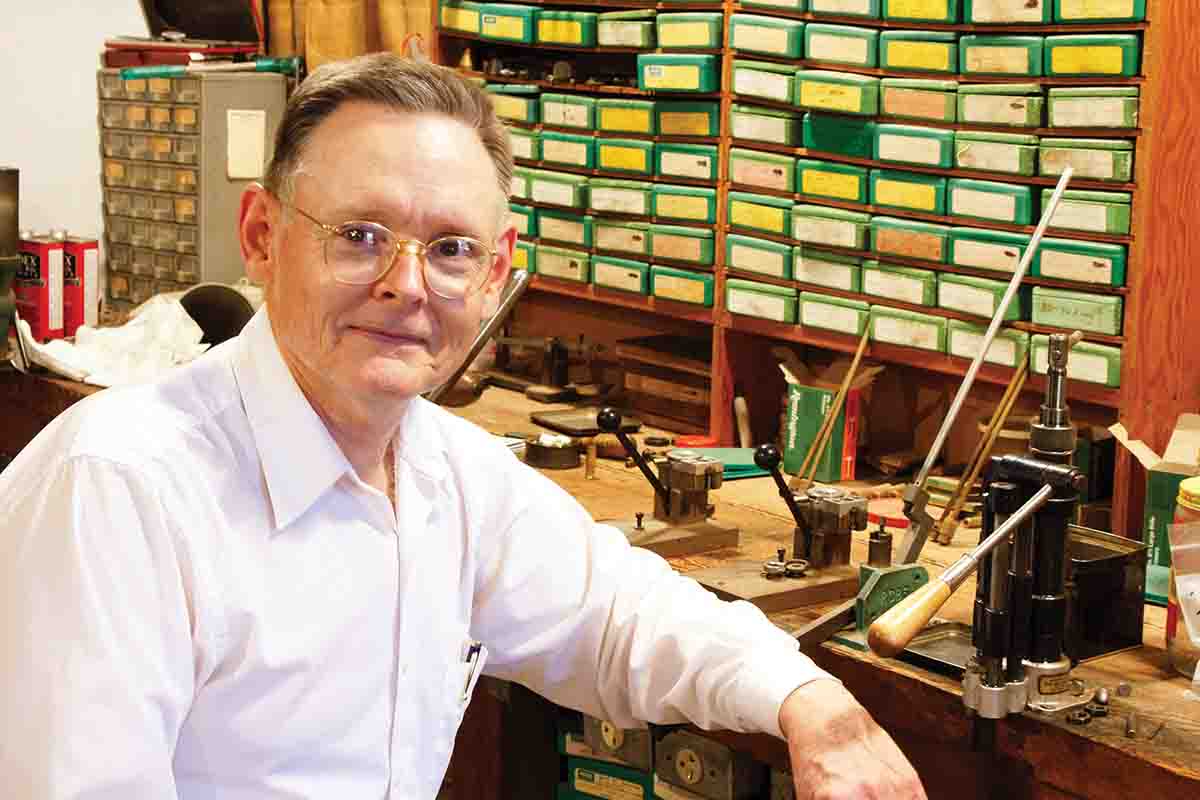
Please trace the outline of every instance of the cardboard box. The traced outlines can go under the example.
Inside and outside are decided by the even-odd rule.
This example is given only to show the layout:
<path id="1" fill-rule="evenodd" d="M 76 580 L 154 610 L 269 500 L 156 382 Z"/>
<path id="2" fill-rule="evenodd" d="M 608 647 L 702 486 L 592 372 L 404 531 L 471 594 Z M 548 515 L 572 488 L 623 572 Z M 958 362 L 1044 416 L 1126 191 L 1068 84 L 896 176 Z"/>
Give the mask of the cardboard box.
<path id="1" fill-rule="evenodd" d="M 1011 274 L 1015 271 L 1023 254 L 1029 243 L 1030 235 L 973 228 L 953 227 L 950 232 L 950 263 L 960 266 L 994 271 Z"/>
<path id="2" fill-rule="evenodd" d="M 592 178 L 589 185 L 590 209 L 603 212 L 648 216 L 651 209 L 651 193 L 653 184 L 648 182 L 612 179 Z"/>
<path id="3" fill-rule="evenodd" d="M 761 98 L 784 103 L 791 102 L 793 96 L 796 70 L 795 66 L 735 58 L 733 62 L 733 92 L 743 98 Z"/>
<path id="4" fill-rule="evenodd" d="M 878 53 L 880 34 L 876 29 L 834 24 L 809 23 L 803 31 L 804 47 L 804 57 L 811 62 L 821 62 L 871 68 L 878 66 L 880 57 Z"/>
<path id="5" fill-rule="evenodd" d="M 761 318 L 784 323 L 795 323 L 798 303 L 797 289 L 735 278 L 728 278 L 725 283 L 726 288 L 725 309 L 731 313 Z"/>
<path id="6" fill-rule="evenodd" d="M 924 22 L 943 24 L 956 24 L 959 20 L 959 0 L 882 0 L 882 15 L 885 20 Z"/>
<path id="7" fill-rule="evenodd" d="M 1030 337 L 1028 333 L 1008 328 L 1000 328 L 993 339 L 984 358 L 985 362 L 1007 367 L 1015 368 L 1027 357 Z M 987 327 L 951 318 L 948 322 L 947 352 L 951 355 L 967 359 L 974 359 L 982 347 Z"/>
<path id="8" fill-rule="evenodd" d="M 501 118 L 531 124 L 539 121 L 539 102 L 540 90 L 537 86 L 488 84 L 485 88 L 489 94 L 495 114 Z"/>
<path id="9" fill-rule="evenodd" d="M 540 96 L 541 120 L 543 124 L 586 130 L 595 130 L 595 119 L 596 99 L 582 95 L 549 93 Z"/>
<path id="10" fill-rule="evenodd" d="M 550 166 L 559 164 L 592 170 L 595 165 L 595 137 L 590 135 L 570 134 L 546 130 L 541 134 L 542 161 Z"/>
<path id="11" fill-rule="evenodd" d="M 880 114 L 889 117 L 946 122 L 956 122 L 958 82 L 950 80 L 882 78 L 880 84 Z"/>
<path id="12" fill-rule="evenodd" d="M 605 133 L 631 133 L 647 135 L 657 134 L 657 118 L 654 101 L 600 98 L 596 100 L 597 129 Z"/>
<path id="13" fill-rule="evenodd" d="M 597 44 L 602 47 L 634 47 L 647 50 L 654 49 L 656 42 L 655 12 L 651 10 L 635 10 L 631 11 L 602 12 L 597 15 Z"/>
<path id="14" fill-rule="evenodd" d="M 722 41 L 723 20 L 721 12 L 691 12 L 687 13 L 659 13 L 656 18 L 657 38 L 659 48 L 676 50 L 695 49 L 711 49 L 721 47 Z"/>
<path id="15" fill-rule="evenodd" d="M 537 249 L 537 273 L 542 276 L 547 276 L 575 282 L 587 283 L 591 280 L 590 257 L 588 253 L 569 249 L 539 245 Z"/>
<path id="16" fill-rule="evenodd" d="M 795 72 L 795 95 L 783 99 L 792 101 L 796 106 L 811 110 L 870 116 L 877 114 L 879 109 L 879 78 L 842 72 L 802 69 Z"/>
<path id="17" fill-rule="evenodd" d="M 916 165 L 948 169 L 953 165 L 955 136 L 954 131 L 916 126 L 882 123 L 877 126 L 874 153 L 875 160 L 892 163 Z"/>
<path id="18" fill-rule="evenodd" d="M 526 238 L 536 238 L 538 234 L 538 228 L 537 209 L 519 204 L 510 203 L 509 207 L 510 213 L 510 221 L 515 227 L 519 235 Z"/>
<path id="19" fill-rule="evenodd" d="M 917 305 L 936 306 L 938 281 L 936 273 L 928 270 L 892 265 L 873 260 L 867 260 L 862 263 L 861 292 L 880 299 L 897 301 Z"/>
<path id="20" fill-rule="evenodd" d="M 881 33 L 879 44 L 879 62 L 883 69 L 952 74 L 958 71 L 958 37 L 956 33 L 921 31 L 889 31 Z"/>
<path id="21" fill-rule="evenodd" d="M 804 32 L 805 24 L 801 21 L 776 17 L 738 13 L 733 13 L 730 19 L 730 47 L 737 52 L 760 53 L 798 59 L 802 56 L 804 48 Z"/>
<path id="22" fill-rule="evenodd" d="M 657 184 L 652 187 L 652 212 L 656 219 L 686 221 L 713 224 L 716 220 L 716 190 L 710 188 Z"/>
<path id="23" fill-rule="evenodd" d="M 704 55 L 677 53 L 639 53 L 637 57 L 638 87 L 644 91 L 707 92 L 719 91 L 720 86 L 719 56 L 714 55 Z M 660 117 L 660 133 L 667 134 L 662 126 Z M 712 133 L 691 135 L 717 135 Z"/>
<path id="24" fill-rule="evenodd" d="M 1105 192 L 1066 190 L 1048 227 L 1121 235 L 1128 234 L 1130 230 L 1132 194 L 1123 192 Z M 1053 194 L 1053 189 L 1043 189 L 1041 197 L 1044 208 Z"/>
<path id="25" fill-rule="evenodd" d="M 523 269 L 530 273 L 536 273 L 536 247 L 533 243 L 518 240 L 515 245 L 512 263 L 513 269 Z"/>
<path id="26" fill-rule="evenodd" d="M 1104 34 L 1049 36 L 1045 38 L 1045 75 L 1070 77 L 1087 76 L 1132 77 L 1138 74 L 1140 67 L 1140 41 L 1136 34 Z"/>
<path id="27" fill-rule="evenodd" d="M 439 17 L 441 26 L 448 29 L 476 34 L 480 33 L 481 4 L 467 0 L 439 0 Z"/>
<path id="28" fill-rule="evenodd" d="M 508 126 L 510 145 L 514 158 L 530 161 L 539 161 L 541 157 L 541 143 L 540 131 Z"/>
<path id="29" fill-rule="evenodd" d="M 574 792 L 592 798 L 620 798 L 620 800 L 653 800 L 653 773 L 635 770 L 621 765 L 569 756 L 567 760 L 568 784 Z"/>
<path id="30" fill-rule="evenodd" d="M 734 191 L 730 191 L 728 201 L 728 224 L 735 227 L 783 235 L 788 231 L 789 216 L 793 204 L 790 199 Z"/>
<path id="31" fill-rule="evenodd" d="M 792 279 L 792 246 L 768 240 L 736 234 L 727 234 L 725 238 L 725 268 L 758 273 L 784 279 Z"/>
<path id="32" fill-rule="evenodd" d="M 642 256 L 649 254 L 649 225 L 645 223 L 619 221 L 600 218 L 595 221 L 594 226 L 595 247 L 599 250 L 606 250 Z"/>
<path id="33" fill-rule="evenodd" d="M 958 104 L 958 119 L 964 123 L 1024 127 L 1040 127 L 1043 121 L 1044 103 L 1041 86 L 1037 84 L 965 84 L 959 87 Z"/>
<path id="34" fill-rule="evenodd" d="M 563 11 L 542 10 L 536 20 L 537 42 L 543 44 L 575 46 L 580 47 L 594 47 L 597 43 L 596 29 L 597 25 L 597 14 L 593 12 Z"/>
<path id="35" fill-rule="evenodd" d="M 762 188 L 784 192 L 794 192 L 796 188 L 796 159 L 791 156 L 735 147 L 730 149 L 729 160 L 729 175 L 731 183 L 749 187 Z"/>
<path id="36" fill-rule="evenodd" d="M 1146 16 L 1146 0 L 1128 0 L 1128 2 L 1096 2 L 1096 0 L 1053 0 L 1055 20 L 1064 23 L 1085 22 L 1089 23 L 1104 22 L 1127 22 L 1144 20 Z"/>
<path id="37" fill-rule="evenodd" d="M 938 278 L 938 307 L 973 315 L 989 321 L 999 307 L 1008 286 L 1007 282 L 950 273 L 939 273 Z M 1003 319 L 1007 321 L 1019 321 L 1029 318 L 1029 291 L 1027 287 L 1020 287 L 1005 311 Z"/>
<path id="38" fill-rule="evenodd" d="M 877 19 L 881 16 L 881 0 L 808 0 L 808 11 L 814 17 L 857 17 Z"/>
<path id="39" fill-rule="evenodd" d="M 648 293 L 649 279 L 649 265 L 643 262 L 606 256 L 597 255 L 592 258 L 592 282 L 597 286 L 621 290 L 644 295 Z"/>
<path id="40" fill-rule="evenodd" d="M 645 140 L 596 137 L 596 167 L 601 170 L 642 175 L 649 175 L 653 170 L 655 146 L 653 142 Z"/>
<path id="41" fill-rule="evenodd" d="M 849 359 L 840 359 L 823 370 L 806 369 L 798 375 L 791 368 L 783 370 L 788 393 L 784 432 L 783 470 L 790 474 L 797 474 L 832 404 L 849 365 Z M 859 433 L 863 420 L 863 394 L 883 367 L 864 367 L 856 375 L 847 392 L 843 406 L 835 421 L 825 449 L 820 455 L 814 474 L 815 481 L 828 482 L 855 480 Z"/>
<path id="42" fill-rule="evenodd" d="M 963 0 L 963 22 L 970 24 L 1047 24 L 1053 21 L 1053 7 L 1055 0 Z"/>
<path id="43" fill-rule="evenodd" d="M 533 43 L 539 8 L 535 6 L 507 3 L 482 3 L 480 7 L 480 26 L 479 33 L 482 38 L 508 42 Z"/>
<path id="44" fill-rule="evenodd" d="M 825 161 L 805 159 L 797 159 L 795 163 L 795 180 L 796 190 L 802 194 L 844 201 L 866 204 L 869 198 L 869 170 L 864 167 Z"/>
<path id="45" fill-rule="evenodd" d="M 541 208 L 538 212 L 537 230 L 539 238 L 552 240 L 572 246 L 589 249 L 593 246 L 594 218 L 589 215 L 580 215 Z"/>
<path id="46" fill-rule="evenodd" d="M 871 223 L 871 218 L 869 214 L 816 205 L 797 205 L 792 208 L 792 238 L 800 242 L 858 250 L 865 249 L 868 229 Z"/>
<path id="47" fill-rule="evenodd" d="M 1126 140 L 1100 139 L 1045 138 L 1040 141 L 1039 154 L 1039 174 L 1052 177 L 1060 176 L 1068 164 L 1074 168 L 1076 178 L 1105 181 L 1128 182 L 1133 178 L 1133 143 Z"/>
<path id="48" fill-rule="evenodd" d="M 731 131 L 734 139 L 743 139 L 792 146 L 800 144 L 802 114 L 781 110 L 735 104 L 731 108 Z"/>
<path id="49" fill-rule="evenodd" d="M 655 173 L 662 177 L 681 177 L 699 180 L 716 181 L 718 170 L 718 149 L 716 145 L 679 144 L 663 142 L 655 144 L 654 153 Z"/>
<path id="50" fill-rule="evenodd" d="M 798 245 L 793 248 L 792 257 L 792 278 L 798 282 L 850 292 L 859 293 L 862 289 L 862 259 L 857 257 L 826 252 L 803 245 Z"/>
<path id="51" fill-rule="evenodd" d="M 874 158 L 875 139 L 877 123 L 869 119 L 861 119 L 839 115 L 811 112 L 804 115 L 803 123 L 803 146 L 808 150 L 833 153 L 851 157 L 869 159 Z"/>
<path id="52" fill-rule="evenodd" d="M 945 210 L 947 178 L 922 174 L 890 170 L 871 170 L 870 178 L 871 192 L 870 201 L 873 206 L 888 208 L 896 208 L 944 216 Z"/>
<path id="53" fill-rule="evenodd" d="M 800 295 L 800 315 L 799 324 L 808 327 L 823 329 L 860 337 L 870 321 L 870 305 L 866 302 L 812 292 L 802 291 Z"/>
<path id="54" fill-rule="evenodd" d="M 947 194 L 948 213 L 953 216 L 968 217 L 1020 225 L 1030 225 L 1032 220 L 1033 194 L 1032 187 L 999 182 L 957 178 L 953 178 L 948 181 Z"/>
<path id="55" fill-rule="evenodd" d="M 995 75 L 1040 77 L 1043 70 L 1043 38 L 1039 36 L 972 35 L 964 35 L 959 41 L 959 72 L 965 75 Z"/>
<path id="56" fill-rule="evenodd" d="M 1033 176 L 1036 167 L 1039 139 L 1035 135 L 957 131 L 955 135 L 954 154 L 955 166 L 961 169 L 977 170 L 1027 176 Z"/>
<path id="57" fill-rule="evenodd" d="M 1033 260 L 1032 271 L 1033 276 L 1118 287 L 1125 285 L 1127 254 L 1127 249 L 1125 245 L 1052 238 L 1046 237 L 1042 242 Z"/>
<path id="58" fill-rule="evenodd" d="M 1034 323 L 1072 330 L 1090 331 L 1110 335 L 1120 335 L 1123 321 L 1123 300 L 1120 296 L 1100 295 L 1077 291 L 1040 286 L 1034 286 L 1032 292 L 1032 309 L 1031 318 Z"/>
<path id="59" fill-rule="evenodd" d="M 712 265 L 714 260 L 714 235 L 712 230 L 695 227 L 655 224 L 649 227 L 649 253 L 654 260 L 665 259 L 706 266 Z"/>
<path id="60" fill-rule="evenodd" d="M 884 216 L 876 216 L 871 219 L 871 249 L 882 256 L 898 256 L 942 263 L 947 259 L 949 233 L 950 229 L 946 226 Z"/>
<path id="61" fill-rule="evenodd" d="M 588 188 L 588 178 L 577 175 L 544 170 L 534 170 L 531 175 L 530 188 L 531 199 L 535 202 L 582 209 L 587 206 Z"/>
<path id="62" fill-rule="evenodd" d="M 715 137 L 720 135 L 720 107 L 717 102 L 672 101 L 658 100 L 655 105 L 658 133 L 664 136 L 686 136 Z"/>
<path id="63" fill-rule="evenodd" d="M 1097 127 L 1136 128 L 1139 123 L 1139 110 L 1140 104 L 1138 87 L 1060 87 L 1048 89 L 1048 123 L 1050 127 Z"/>
<path id="64" fill-rule="evenodd" d="M 650 292 L 653 296 L 709 307 L 713 306 L 714 279 L 713 275 L 657 265 L 652 265 L 650 276 Z"/>
<path id="65" fill-rule="evenodd" d="M 880 305 L 871 305 L 871 340 L 876 341 L 938 352 L 946 352 L 946 318 L 935 315 L 898 309 Z"/>

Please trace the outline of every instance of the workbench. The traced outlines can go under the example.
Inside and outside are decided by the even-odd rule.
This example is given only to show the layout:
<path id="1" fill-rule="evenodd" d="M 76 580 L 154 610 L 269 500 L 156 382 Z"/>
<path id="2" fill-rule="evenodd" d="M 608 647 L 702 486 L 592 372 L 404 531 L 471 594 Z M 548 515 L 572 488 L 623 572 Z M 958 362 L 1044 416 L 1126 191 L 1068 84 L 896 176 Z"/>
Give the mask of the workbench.
<path id="1" fill-rule="evenodd" d="M 900 662 L 828 642 L 809 655 L 841 680 L 898 742 L 918 770 L 931 798 L 1089 798 L 1113 800 L 1142 796 L 1159 800 L 1200 797 L 1200 700 L 1185 699 L 1188 682 L 1168 671 L 1163 643 L 1164 610 L 1147 605 L 1144 647 L 1083 664 L 1073 673 L 1086 681 L 1114 688 L 1122 680 L 1133 687 L 1130 697 L 1112 697 L 1112 714 L 1083 726 L 1068 726 L 1061 713 L 1052 718 L 1027 712 L 998 722 L 994 754 L 973 753 L 968 746 L 971 723 L 964 712 L 958 681 Z M 553 740 L 550 718 L 516 690 L 502 701 L 502 692 L 478 691 L 467 714 L 443 797 L 481 799 L 526 796 L 541 767 L 545 775 L 556 752 L 540 760 L 533 743 Z M 769 477 L 729 481 L 712 494 L 717 519 L 742 529 L 739 548 L 673 561 L 683 573 L 734 556 L 764 560 L 791 541 L 792 520 Z M 63 380 L 27 376 L 0 372 L 0 454 L 12 455 L 50 418 L 95 389 Z M 547 475 L 570 492 L 599 520 L 622 517 L 652 503 L 652 490 L 637 470 L 601 459 L 592 480 L 585 479 L 583 468 L 547 471 Z M 513 392 L 492 387 L 475 402 L 454 412 L 495 433 L 538 430 L 529 420 L 530 411 L 561 407 L 534 403 Z M 715 735 L 777 768 L 787 767 L 786 746 L 772 737 L 723 733 Z M 949 546 L 927 543 L 920 561 L 933 575 L 971 548 L 970 535 Z M 939 614 L 946 619 L 969 621 L 974 588 L 969 580 Z M 829 607 L 817 606 L 769 615 L 776 624 L 791 632 Z M 866 561 L 866 532 L 855 534 L 852 562 Z M 1137 736 L 1124 736 L 1128 714 L 1137 714 Z"/>

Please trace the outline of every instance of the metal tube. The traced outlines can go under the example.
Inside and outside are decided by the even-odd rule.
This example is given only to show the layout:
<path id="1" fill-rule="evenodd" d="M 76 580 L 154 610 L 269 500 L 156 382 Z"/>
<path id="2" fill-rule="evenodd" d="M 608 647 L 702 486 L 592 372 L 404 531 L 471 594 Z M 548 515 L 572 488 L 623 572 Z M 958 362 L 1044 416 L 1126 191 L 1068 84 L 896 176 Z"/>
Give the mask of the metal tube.
<path id="1" fill-rule="evenodd" d="M 1044 485 L 1026 502 L 976 548 L 963 556 L 944 571 L 941 580 L 949 586 L 952 593 L 974 571 L 985 556 L 1002 541 L 1006 539 L 1010 533 L 1045 503 L 1053 491 L 1053 486 Z"/>
<path id="2" fill-rule="evenodd" d="M 18 252 L 19 228 L 19 170 L 11 167 L 0 167 L 0 259 L 16 256 Z"/>

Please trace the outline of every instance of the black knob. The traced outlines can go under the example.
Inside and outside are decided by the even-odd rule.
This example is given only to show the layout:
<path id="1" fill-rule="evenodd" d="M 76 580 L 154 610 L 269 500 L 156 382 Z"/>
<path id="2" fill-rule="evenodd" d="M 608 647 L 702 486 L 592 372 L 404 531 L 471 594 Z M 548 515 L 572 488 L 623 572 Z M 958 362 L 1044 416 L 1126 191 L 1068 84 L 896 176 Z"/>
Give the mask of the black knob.
<path id="1" fill-rule="evenodd" d="M 597 425 L 602 432 L 615 433 L 620 429 L 622 418 L 620 413 L 611 407 L 603 407 L 597 414 Z"/>
<path id="2" fill-rule="evenodd" d="M 754 455 L 754 462 L 758 467 L 769 471 L 773 471 L 778 468 L 781 462 L 781 455 L 778 449 L 774 444 L 767 443 L 759 445 L 755 450 Z"/>

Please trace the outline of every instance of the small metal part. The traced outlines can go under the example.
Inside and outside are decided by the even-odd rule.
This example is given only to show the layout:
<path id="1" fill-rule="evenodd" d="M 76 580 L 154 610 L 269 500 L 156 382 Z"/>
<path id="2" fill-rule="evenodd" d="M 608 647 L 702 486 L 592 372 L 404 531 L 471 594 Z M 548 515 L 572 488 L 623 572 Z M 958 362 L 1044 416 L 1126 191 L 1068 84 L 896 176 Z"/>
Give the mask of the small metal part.
<path id="1" fill-rule="evenodd" d="M 886 529 L 886 522 L 881 519 L 877 530 L 871 532 L 868 543 L 868 565 L 875 567 L 891 567 L 892 536 Z"/>
<path id="2" fill-rule="evenodd" d="M 773 579 L 778 578 L 786 577 L 786 563 L 782 560 L 770 559 L 763 563 L 762 573 L 764 577 Z"/>
<path id="3" fill-rule="evenodd" d="M 708 800 L 746 800 L 763 797 L 769 784 L 767 767 L 746 753 L 733 751 L 726 744 L 683 730 L 673 730 L 655 743 L 655 775 L 664 781 Z"/>
<path id="4" fill-rule="evenodd" d="M 649 447 L 669 447 L 672 443 L 671 438 L 662 436 L 646 436 L 644 440 L 644 444 Z"/>
<path id="5" fill-rule="evenodd" d="M 1093 697 L 1093 701 L 1098 704 L 1107 706 L 1109 704 L 1110 694 L 1107 687 L 1100 687 L 1096 689 Z"/>
<path id="6" fill-rule="evenodd" d="M 1138 726 L 1138 721 L 1135 713 L 1130 713 L 1126 719 L 1124 733 L 1127 738 L 1136 738 Z"/>
<path id="7" fill-rule="evenodd" d="M 1129 697 L 1132 693 L 1132 688 L 1130 684 L 1126 682 L 1119 682 L 1117 686 L 1117 695 L 1120 697 Z"/>
<path id="8" fill-rule="evenodd" d="M 704 769 L 702 761 L 698 753 L 689 748 L 682 748 L 677 753 L 675 759 L 675 768 L 677 776 L 687 785 L 696 785 L 704 778 Z"/>
<path id="9" fill-rule="evenodd" d="M 605 746 L 610 750 L 618 750 L 624 743 L 624 731 L 608 721 L 602 721 L 600 727 L 601 738 Z"/>
<path id="10" fill-rule="evenodd" d="M 1086 685 L 1084 681 L 1077 678 L 1073 678 L 1070 683 L 1071 687 L 1071 691 L 1073 695 L 1079 697 L 1083 696 L 1086 690 Z"/>
<path id="11" fill-rule="evenodd" d="M 1108 715 L 1108 706 L 1097 703 L 1089 703 L 1083 707 L 1092 717 L 1103 717 Z"/>
<path id="12" fill-rule="evenodd" d="M 1089 723 L 1091 719 L 1091 715 L 1088 711 L 1081 709 L 1077 709 L 1069 712 L 1066 716 L 1066 720 L 1069 724 L 1078 725 L 1083 725 Z"/>
<path id="13" fill-rule="evenodd" d="M 801 559 L 788 559 L 784 564 L 786 576 L 796 578 L 803 577 L 809 566 L 808 561 Z"/>

